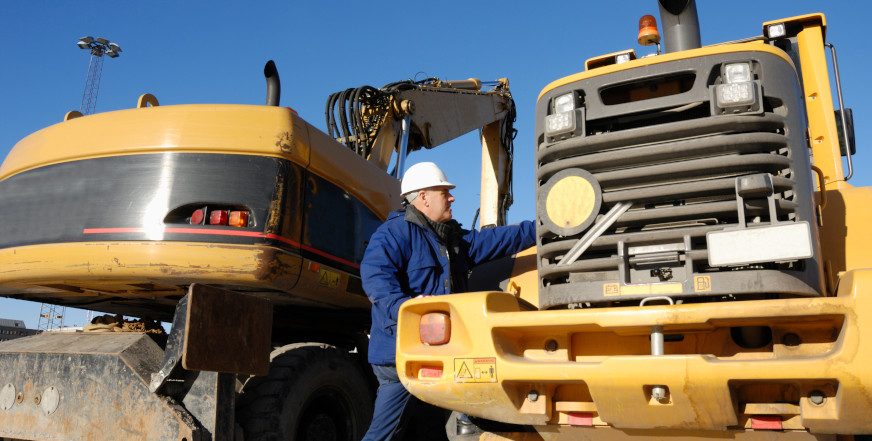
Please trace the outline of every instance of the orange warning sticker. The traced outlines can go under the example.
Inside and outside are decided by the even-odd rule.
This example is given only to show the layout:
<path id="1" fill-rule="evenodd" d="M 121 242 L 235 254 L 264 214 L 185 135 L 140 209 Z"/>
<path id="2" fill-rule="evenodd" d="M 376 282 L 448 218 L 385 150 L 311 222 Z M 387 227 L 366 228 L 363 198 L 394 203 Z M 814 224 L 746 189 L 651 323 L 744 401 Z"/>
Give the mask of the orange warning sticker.
<path id="1" fill-rule="evenodd" d="M 490 383 L 497 381 L 496 372 L 496 365 L 495 358 L 462 358 L 454 360 L 454 372 L 455 382 L 467 382 Z"/>

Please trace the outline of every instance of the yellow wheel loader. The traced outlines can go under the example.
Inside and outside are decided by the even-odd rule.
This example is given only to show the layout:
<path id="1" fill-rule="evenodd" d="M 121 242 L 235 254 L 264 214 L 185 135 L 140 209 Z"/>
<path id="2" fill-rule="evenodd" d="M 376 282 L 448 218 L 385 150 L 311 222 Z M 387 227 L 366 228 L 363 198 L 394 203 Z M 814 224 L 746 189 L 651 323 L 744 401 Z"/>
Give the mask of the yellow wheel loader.
<path id="1" fill-rule="evenodd" d="M 872 242 L 868 220 L 872 191 L 847 184 L 852 173 L 853 123 L 850 110 L 844 108 L 834 47 L 826 41 L 826 20 L 821 13 L 763 22 L 761 36 L 701 47 L 695 2 L 660 0 L 664 51 L 653 16 L 641 19 L 639 42 L 657 47 L 650 56 L 638 57 L 632 49 L 588 59 L 584 71 L 552 82 L 540 93 L 536 107 L 535 155 L 538 247 L 480 275 L 479 292 L 412 300 L 403 305 L 399 317 L 397 369 L 408 390 L 425 401 L 471 416 L 481 440 L 678 439 L 847 439 L 872 432 L 872 310 Z M 829 51 L 834 69 L 832 79 L 827 69 Z"/>

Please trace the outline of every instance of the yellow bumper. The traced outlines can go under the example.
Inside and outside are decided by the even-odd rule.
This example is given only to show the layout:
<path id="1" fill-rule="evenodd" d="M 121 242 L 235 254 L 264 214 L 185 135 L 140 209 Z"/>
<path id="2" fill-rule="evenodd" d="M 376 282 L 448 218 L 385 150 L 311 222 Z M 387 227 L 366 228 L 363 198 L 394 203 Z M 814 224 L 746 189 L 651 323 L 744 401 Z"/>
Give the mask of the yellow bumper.
<path id="1" fill-rule="evenodd" d="M 367 309 L 371 305 L 365 295 L 349 292 L 350 274 L 319 264 L 315 265 L 298 254 L 270 246 L 183 242 L 81 242 L 28 246 L 0 250 L 0 296 L 11 296 L 26 300 L 49 301 L 71 306 L 89 307 L 102 301 L 113 301 L 116 307 L 144 305 L 163 311 L 171 317 L 178 299 L 186 293 L 188 284 L 195 283 L 238 289 L 270 299 L 277 305 L 293 304 L 317 307 Z M 132 310 L 124 314 L 140 316 Z"/>
<path id="2" fill-rule="evenodd" d="M 716 431 L 750 432 L 761 419 L 780 420 L 782 432 L 803 431 L 820 434 L 872 434 L 872 344 L 861 343 L 872 338 L 872 270 L 856 270 L 843 275 L 837 297 L 781 300 L 757 300 L 663 306 L 541 311 L 524 310 L 510 293 L 484 292 L 418 299 L 407 302 L 400 311 L 397 356 L 398 373 L 409 391 L 429 403 L 492 420 L 536 426 L 540 433 L 559 433 L 571 428 L 598 429 L 655 429 L 668 433 L 687 431 L 687 435 Z M 433 347 L 422 344 L 417 331 L 420 315 L 435 311 L 450 313 L 453 335 L 447 344 Z M 653 326 L 662 326 L 665 336 L 664 355 L 651 355 L 650 336 Z M 667 391 L 664 401 L 651 397 L 655 387 Z"/>

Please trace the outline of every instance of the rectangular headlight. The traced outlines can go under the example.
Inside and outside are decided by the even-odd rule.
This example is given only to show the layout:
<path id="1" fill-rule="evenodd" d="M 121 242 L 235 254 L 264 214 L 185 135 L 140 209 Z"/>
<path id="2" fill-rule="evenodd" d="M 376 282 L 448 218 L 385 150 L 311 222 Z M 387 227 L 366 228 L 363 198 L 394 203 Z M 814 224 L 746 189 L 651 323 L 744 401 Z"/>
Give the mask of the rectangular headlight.
<path id="1" fill-rule="evenodd" d="M 545 116 L 545 132 L 547 136 L 552 137 L 575 131 L 577 126 L 576 119 L 576 112 L 572 110 Z"/>
<path id="2" fill-rule="evenodd" d="M 786 35 L 786 28 L 785 23 L 776 23 L 778 24 L 773 24 L 767 27 L 767 35 L 769 39 L 774 39 L 782 37 Z"/>
<path id="3" fill-rule="evenodd" d="M 745 62 L 741 63 L 732 63 L 724 65 L 723 73 L 724 77 L 724 82 L 729 84 L 733 83 L 748 82 L 752 80 L 751 69 L 750 63 Z"/>
<path id="4" fill-rule="evenodd" d="M 742 83 L 722 84 L 716 86 L 717 100 L 717 105 L 722 108 L 756 104 L 757 99 L 756 94 L 756 87 L 754 83 L 750 82 L 740 82 Z"/>
<path id="5" fill-rule="evenodd" d="M 570 92 L 570 93 L 558 96 L 553 99 L 552 106 L 554 114 L 558 114 L 563 112 L 567 112 L 575 109 L 575 102 L 574 93 Z"/>

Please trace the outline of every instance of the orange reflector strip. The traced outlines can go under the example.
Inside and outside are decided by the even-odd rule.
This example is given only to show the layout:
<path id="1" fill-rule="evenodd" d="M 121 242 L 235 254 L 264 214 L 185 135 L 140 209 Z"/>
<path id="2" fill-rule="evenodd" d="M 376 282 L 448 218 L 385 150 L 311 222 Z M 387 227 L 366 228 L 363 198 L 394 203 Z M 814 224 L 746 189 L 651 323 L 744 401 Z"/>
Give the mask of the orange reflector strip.
<path id="1" fill-rule="evenodd" d="M 420 368 L 419 375 L 420 378 L 441 378 L 443 371 L 442 367 L 429 367 L 425 366 Z"/>
<path id="2" fill-rule="evenodd" d="M 569 425 L 582 426 L 593 426 L 593 413 L 587 413 L 569 412 L 567 415 L 567 421 Z"/>
<path id="3" fill-rule="evenodd" d="M 446 343 L 450 340 L 451 328 L 450 316 L 446 313 L 440 312 L 434 312 L 421 315 L 419 326 L 419 335 L 422 343 L 430 345 L 441 345 Z"/>
<path id="4" fill-rule="evenodd" d="M 314 272 L 319 272 L 321 265 L 317 263 L 313 262 L 309 262 L 308 265 L 308 270 Z"/>
<path id="5" fill-rule="evenodd" d="M 751 428 L 757 430 L 783 430 L 782 419 L 780 416 L 774 415 L 759 415 L 755 416 L 750 416 Z"/>

